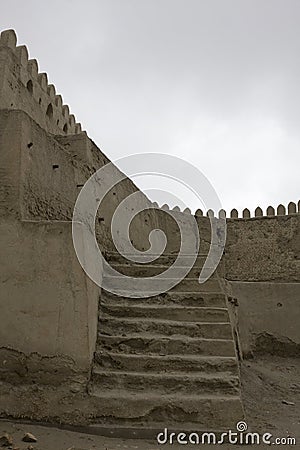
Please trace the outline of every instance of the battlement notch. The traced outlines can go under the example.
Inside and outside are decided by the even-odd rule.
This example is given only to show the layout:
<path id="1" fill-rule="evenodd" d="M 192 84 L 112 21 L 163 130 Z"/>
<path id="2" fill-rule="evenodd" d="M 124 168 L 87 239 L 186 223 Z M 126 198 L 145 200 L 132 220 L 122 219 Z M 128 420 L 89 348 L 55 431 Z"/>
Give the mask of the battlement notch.
<path id="1" fill-rule="evenodd" d="M 69 107 L 63 104 L 62 97 L 56 94 L 56 90 L 54 84 L 49 84 L 47 73 L 39 73 L 38 62 L 34 59 L 29 59 L 28 51 L 25 45 L 17 46 L 17 37 L 14 30 L 3 30 L 0 36 L 0 56 L 3 57 L 5 68 L 0 74 L 0 108 L 4 109 L 23 110 L 44 129 L 49 132 L 56 135 L 64 135 L 77 134 L 81 132 L 81 124 L 77 123 L 73 114 L 70 114 Z"/>

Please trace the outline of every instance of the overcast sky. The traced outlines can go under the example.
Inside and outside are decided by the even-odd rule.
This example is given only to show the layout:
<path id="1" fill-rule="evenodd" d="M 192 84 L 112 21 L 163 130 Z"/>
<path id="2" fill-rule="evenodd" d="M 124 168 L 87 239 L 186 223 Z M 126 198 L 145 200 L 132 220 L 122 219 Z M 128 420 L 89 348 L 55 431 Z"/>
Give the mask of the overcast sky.
<path id="1" fill-rule="evenodd" d="M 142 0 L 32 1 L 0 0 L 1 11 L 0 18 L 1 29 L 14 28 L 18 35 L 18 43 L 28 45 L 30 57 L 38 59 L 40 70 L 48 73 L 48 77 L 89 135 L 109 158 L 113 159 L 133 153 L 160 152 L 179 156 L 194 164 L 207 176 L 216 190 L 225 209 L 265 207 L 299 200 L 300 85 L 300 0 Z M 193 210 L 200 206 L 192 196 L 185 201 Z M 176 194 L 176 187 L 163 186 Z"/>

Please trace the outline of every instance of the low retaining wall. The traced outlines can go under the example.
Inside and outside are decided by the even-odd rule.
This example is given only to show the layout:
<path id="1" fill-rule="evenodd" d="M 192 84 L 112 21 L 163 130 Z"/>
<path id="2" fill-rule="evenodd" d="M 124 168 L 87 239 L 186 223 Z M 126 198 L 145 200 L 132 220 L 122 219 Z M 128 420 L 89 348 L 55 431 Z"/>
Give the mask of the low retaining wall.
<path id="1" fill-rule="evenodd" d="M 300 356 L 300 283 L 249 282 L 231 282 L 230 285 L 233 299 L 232 306 L 235 311 L 236 325 L 243 357 L 250 357 L 256 354 L 264 353 L 275 354 L 282 356 Z"/>

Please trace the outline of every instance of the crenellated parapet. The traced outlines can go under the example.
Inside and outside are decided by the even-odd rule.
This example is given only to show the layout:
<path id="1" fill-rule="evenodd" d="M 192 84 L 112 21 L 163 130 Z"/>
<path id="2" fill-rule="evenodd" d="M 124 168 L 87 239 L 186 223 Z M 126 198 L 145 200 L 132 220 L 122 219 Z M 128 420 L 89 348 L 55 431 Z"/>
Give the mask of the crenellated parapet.
<path id="1" fill-rule="evenodd" d="M 0 75 L 0 109 L 6 109 L 23 110 L 39 124 L 42 128 L 51 133 L 57 135 L 69 135 L 81 133 L 81 124 L 76 122 L 74 115 L 70 113 L 68 105 L 64 105 L 61 95 L 57 94 L 53 84 L 49 84 L 47 74 L 39 72 L 38 64 L 35 59 L 29 59 L 28 52 L 26 46 L 17 46 L 17 37 L 14 30 L 4 30 L 0 36 L 0 60 L 1 64 Z"/>
<path id="2" fill-rule="evenodd" d="M 206 217 L 211 218 L 213 217 L 221 219 L 253 219 L 263 217 L 274 217 L 287 216 L 296 214 L 300 214 L 300 201 L 297 202 L 299 203 L 291 202 L 286 206 L 280 204 L 275 208 L 271 206 L 267 207 L 265 213 L 261 207 L 256 208 L 253 215 L 248 208 L 246 208 L 240 212 L 235 208 L 230 211 L 229 215 L 227 215 L 226 210 L 222 209 L 216 213 L 212 209 L 208 209 L 205 215 L 201 209 L 197 209 L 194 214 L 195 218 Z M 171 209 L 166 203 L 159 208 L 166 211 L 171 211 L 190 215 L 192 214 L 190 209 L 186 208 L 182 211 L 177 205 Z M 157 202 L 154 206 L 158 207 Z"/>
<path id="3" fill-rule="evenodd" d="M 300 201 L 297 202 L 299 203 L 291 202 L 286 206 L 280 204 L 275 208 L 271 206 L 267 207 L 265 214 L 261 207 L 256 208 L 253 215 L 247 207 L 241 213 L 235 208 L 230 211 L 229 215 L 227 215 L 226 210 L 222 209 L 216 213 L 210 208 L 205 215 L 201 209 L 197 209 L 194 214 L 195 218 L 206 217 L 213 217 L 221 219 L 227 218 L 228 219 L 253 219 L 263 217 L 274 217 L 287 216 L 296 214 L 300 214 Z M 191 210 L 189 208 L 185 208 L 182 212 L 178 205 L 170 209 L 168 205 L 164 204 L 161 208 L 162 210 L 169 211 L 180 212 L 184 214 L 191 214 Z"/>
<path id="4" fill-rule="evenodd" d="M 256 208 L 253 215 L 247 207 L 239 213 L 239 211 L 235 208 L 231 210 L 229 216 L 227 216 L 226 210 L 222 209 L 216 214 L 213 210 L 209 209 L 206 214 L 207 217 L 213 217 L 233 219 L 253 219 L 263 217 L 272 217 L 287 216 L 296 214 L 300 214 L 300 200 L 298 203 L 290 202 L 287 207 L 281 204 L 275 208 L 271 206 L 267 207 L 265 214 L 261 207 Z M 203 210 L 199 209 L 195 213 L 195 217 L 200 217 L 204 216 Z"/>
<path id="5" fill-rule="evenodd" d="M 296 214 L 300 214 L 300 201 L 297 202 L 299 203 L 291 202 L 286 206 L 281 204 L 276 207 L 270 206 L 267 207 L 265 213 L 261 207 L 257 207 L 252 215 L 250 211 L 247 207 L 239 214 L 238 210 L 236 209 L 231 210 L 230 215 L 230 219 L 253 219 L 263 217 L 274 217 L 287 216 Z"/>

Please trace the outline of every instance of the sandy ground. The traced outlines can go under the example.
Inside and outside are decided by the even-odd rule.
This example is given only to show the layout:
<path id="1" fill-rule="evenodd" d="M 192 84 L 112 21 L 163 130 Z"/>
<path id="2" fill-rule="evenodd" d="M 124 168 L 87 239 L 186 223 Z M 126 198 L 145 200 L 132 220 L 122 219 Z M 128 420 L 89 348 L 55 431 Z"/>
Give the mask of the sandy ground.
<path id="1" fill-rule="evenodd" d="M 281 449 L 286 448 L 300 449 L 300 359 L 269 357 L 244 362 L 242 366 L 242 375 L 243 397 L 246 412 L 247 422 L 252 432 L 271 433 L 274 438 L 294 437 L 297 441 L 297 445 L 274 444 L 274 447 Z M 0 437 L 5 431 L 13 437 L 14 444 L 11 448 L 23 450 L 27 449 L 44 450 L 113 450 L 126 449 L 153 450 L 165 448 L 171 449 L 220 448 L 226 450 L 231 448 L 238 449 L 246 448 L 245 446 L 221 445 L 159 445 L 154 441 L 114 439 L 63 430 L 55 428 L 0 421 Z M 37 439 L 36 443 L 29 444 L 21 441 L 25 432 L 33 433 Z M 267 445 L 251 445 L 250 448 L 271 447 Z"/>

